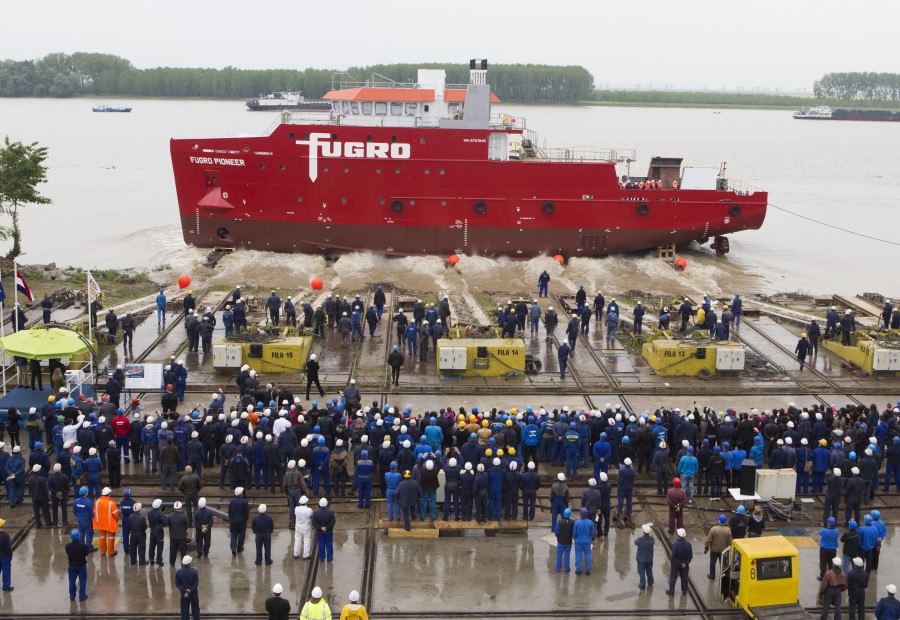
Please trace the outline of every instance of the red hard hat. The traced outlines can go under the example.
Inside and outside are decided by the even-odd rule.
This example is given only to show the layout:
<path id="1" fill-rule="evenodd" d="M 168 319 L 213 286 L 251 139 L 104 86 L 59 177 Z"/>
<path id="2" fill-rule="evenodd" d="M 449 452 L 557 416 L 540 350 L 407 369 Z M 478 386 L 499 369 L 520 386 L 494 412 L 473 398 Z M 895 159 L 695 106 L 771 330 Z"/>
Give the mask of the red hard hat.
<path id="1" fill-rule="evenodd" d="M 166 387 L 167 390 L 173 390 L 174 388 L 175 387 L 171 384 L 167 384 Z"/>
<path id="2" fill-rule="evenodd" d="M 103 402 L 107 402 L 108 401 L 108 397 L 107 395 L 103 395 L 102 394 L 101 399 Z"/>
<path id="3" fill-rule="evenodd" d="M 679 487 L 681 486 L 681 482 L 680 478 L 674 478 L 673 483 L 675 487 Z"/>

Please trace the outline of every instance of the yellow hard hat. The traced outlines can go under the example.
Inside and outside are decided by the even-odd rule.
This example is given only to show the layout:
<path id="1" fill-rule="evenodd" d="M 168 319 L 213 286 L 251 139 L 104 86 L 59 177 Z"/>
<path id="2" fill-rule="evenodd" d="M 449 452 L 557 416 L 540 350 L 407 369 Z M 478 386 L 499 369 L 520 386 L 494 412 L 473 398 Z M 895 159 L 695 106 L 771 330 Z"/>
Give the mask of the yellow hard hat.
<path id="1" fill-rule="evenodd" d="M 473 414 L 470 414 L 469 418 L 469 422 L 475 422 L 477 421 L 477 417 Z"/>
<path id="2" fill-rule="evenodd" d="M 656 422 L 657 418 L 655 415 L 650 417 L 650 422 Z"/>
<path id="3" fill-rule="evenodd" d="M 513 424 L 512 420 L 507 420 L 506 422 L 506 426 L 510 427 L 514 425 Z"/>
<path id="4" fill-rule="evenodd" d="M 516 454 L 516 451 L 514 447 L 510 447 L 508 450 L 509 455 L 512 456 Z"/>
<path id="5" fill-rule="evenodd" d="M 484 419 L 486 420 L 482 420 L 482 426 L 484 427 L 488 427 L 489 425 L 489 424 L 488 420 Z"/>
<path id="6" fill-rule="evenodd" d="M 503 449 L 498 449 L 497 452 L 497 457 L 505 455 Z"/>
<path id="7" fill-rule="evenodd" d="M 493 451 L 489 448 L 485 450 L 485 456 L 489 456 L 488 457 L 493 455 Z"/>
<path id="8" fill-rule="evenodd" d="M 466 420 L 465 419 L 465 417 L 463 414 L 459 414 L 457 417 L 457 420 L 462 421 Z"/>
<path id="9" fill-rule="evenodd" d="M 187 294 L 191 295 L 189 294 L 193 294 L 193 291 L 192 290 L 188 290 L 187 293 Z"/>
<path id="10" fill-rule="evenodd" d="M 460 421 L 458 424 L 460 428 L 465 428 L 466 424 L 464 421 Z"/>
<path id="11" fill-rule="evenodd" d="M 802 336 L 802 338 L 806 338 L 808 337 L 807 333 L 803 333 Z"/>
<path id="12" fill-rule="evenodd" d="M 511 408 L 510 410 L 510 414 L 514 415 L 517 414 L 517 409 L 515 408 Z"/>

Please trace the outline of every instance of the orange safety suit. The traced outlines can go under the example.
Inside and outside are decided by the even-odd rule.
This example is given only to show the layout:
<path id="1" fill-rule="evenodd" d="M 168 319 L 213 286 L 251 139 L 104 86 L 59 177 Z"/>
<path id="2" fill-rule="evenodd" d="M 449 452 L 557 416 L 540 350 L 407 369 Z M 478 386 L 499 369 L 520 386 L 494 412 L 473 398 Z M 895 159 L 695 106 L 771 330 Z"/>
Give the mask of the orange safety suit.
<path id="1" fill-rule="evenodd" d="M 119 511 L 115 501 L 108 496 L 102 496 L 96 500 L 94 512 L 93 525 L 94 530 L 98 532 L 100 541 L 99 548 L 101 555 L 112 556 L 116 554 L 115 549 L 115 540 L 118 529 Z"/>

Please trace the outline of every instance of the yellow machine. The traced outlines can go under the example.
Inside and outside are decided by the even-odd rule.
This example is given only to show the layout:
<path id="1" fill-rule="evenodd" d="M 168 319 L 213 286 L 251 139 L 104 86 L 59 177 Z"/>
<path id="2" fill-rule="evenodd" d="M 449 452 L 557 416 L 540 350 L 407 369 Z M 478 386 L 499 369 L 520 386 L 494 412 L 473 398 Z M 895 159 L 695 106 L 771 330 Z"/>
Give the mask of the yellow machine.
<path id="1" fill-rule="evenodd" d="M 822 346 L 833 352 L 846 361 L 856 365 L 870 375 L 887 376 L 900 376 L 900 330 L 858 330 L 851 335 L 851 345 L 847 346 L 841 345 L 840 331 L 834 340 L 822 340 Z"/>
<path id="2" fill-rule="evenodd" d="M 642 355 L 657 375 L 670 376 L 694 376 L 700 373 L 741 372 L 744 368 L 745 360 L 745 350 L 741 344 L 728 341 L 717 341 L 706 338 L 688 338 L 676 340 L 668 336 L 643 342 Z"/>
<path id="3" fill-rule="evenodd" d="M 722 570 L 720 581 L 722 597 L 734 607 L 742 609 L 750 619 L 766 620 L 775 619 L 800 620 L 813 617 L 799 603 L 799 564 L 797 548 L 782 536 L 765 536 L 763 537 L 736 539 L 722 557 Z"/>
<path id="4" fill-rule="evenodd" d="M 259 373 L 267 374 L 288 372 L 295 373 L 301 372 L 305 366 L 313 341 L 311 336 L 277 338 L 269 342 L 236 342 L 223 339 L 216 342 L 213 347 L 213 365 L 216 370 L 235 370 L 246 364 Z"/>
<path id="5" fill-rule="evenodd" d="M 467 339 L 438 339 L 437 344 L 437 369 L 439 375 L 450 376 L 471 377 L 475 376 L 492 377 L 524 374 L 526 359 L 524 340 L 516 338 Z"/>

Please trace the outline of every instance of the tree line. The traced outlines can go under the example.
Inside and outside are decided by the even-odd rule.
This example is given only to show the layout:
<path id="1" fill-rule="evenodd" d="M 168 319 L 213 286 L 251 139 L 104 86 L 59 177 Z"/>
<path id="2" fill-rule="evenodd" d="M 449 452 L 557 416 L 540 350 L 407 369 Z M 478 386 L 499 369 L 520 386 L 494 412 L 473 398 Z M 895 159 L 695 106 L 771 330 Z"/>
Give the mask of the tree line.
<path id="1" fill-rule="evenodd" d="M 354 67 L 344 73 L 326 69 L 291 70 L 287 69 L 255 70 L 227 67 L 223 69 L 162 67 L 147 69 L 137 69 L 126 59 L 114 55 L 78 52 L 73 54 L 53 53 L 36 60 L 0 60 L 0 97 L 69 97 L 81 95 L 108 96 L 240 98 L 278 91 L 302 91 L 308 98 L 319 98 L 332 89 L 334 79 L 365 81 L 377 73 L 398 82 L 415 82 L 417 68 L 441 68 L 447 72 L 448 83 L 463 84 L 468 82 L 468 64 L 390 64 Z M 525 103 L 573 103 L 591 98 L 594 87 L 593 76 L 581 66 L 563 66 L 513 64 L 490 66 L 489 81 L 493 90 L 501 100 Z"/>
<path id="2" fill-rule="evenodd" d="M 900 74 L 892 73 L 858 72 L 847 72 L 843 73 L 830 73 L 826 74 L 814 83 L 814 95 L 819 98 L 859 99 L 869 101 L 900 101 Z"/>

